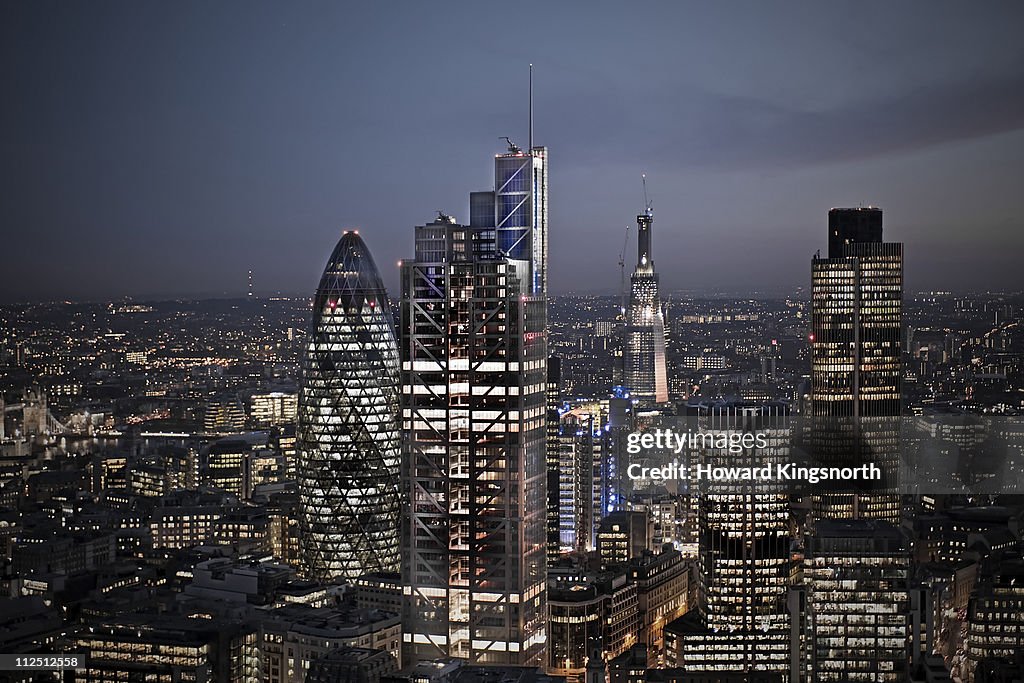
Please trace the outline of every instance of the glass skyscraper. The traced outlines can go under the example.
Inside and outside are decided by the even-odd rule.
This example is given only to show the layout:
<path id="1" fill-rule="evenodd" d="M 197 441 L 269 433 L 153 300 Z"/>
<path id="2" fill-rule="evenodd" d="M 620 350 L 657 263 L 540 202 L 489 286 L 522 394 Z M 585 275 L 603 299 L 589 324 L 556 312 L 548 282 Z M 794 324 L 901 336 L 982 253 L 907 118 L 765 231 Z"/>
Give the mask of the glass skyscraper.
<path id="1" fill-rule="evenodd" d="M 390 306 L 379 274 L 366 245 L 355 230 L 344 232 L 328 261 L 315 296 L 313 320 L 303 359 L 298 418 L 298 479 L 300 502 L 301 553 L 310 576 L 322 580 L 338 578 L 353 579 L 366 572 L 399 570 L 399 476 L 400 460 L 398 351 Z"/>
<path id="2" fill-rule="evenodd" d="M 476 255 L 483 257 L 498 257 L 506 259 L 520 276 L 520 287 L 524 294 L 544 296 L 547 290 L 547 252 L 548 244 L 547 167 L 548 151 L 546 147 L 535 147 L 527 153 L 510 141 L 507 152 L 495 156 L 494 191 L 472 192 L 470 196 L 470 225 L 478 230 Z"/>
<path id="3" fill-rule="evenodd" d="M 812 498 L 813 520 L 804 567 L 807 609 L 806 626 L 810 673 L 814 680 L 871 681 L 905 680 L 909 631 L 907 596 L 910 556 L 909 546 L 898 526 L 901 515 L 898 475 L 900 441 L 903 260 L 902 244 L 882 242 L 882 211 L 875 207 L 834 209 L 829 212 L 828 255 L 812 261 L 811 415 L 808 442 L 814 460 L 829 467 L 877 463 L 887 479 L 872 489 L 855 492 L 823 490 Z"/>
<path id="4" fill-rule="evenodd" d="M 664 316 L 660 303 L 659 278 L 654 269 L 651 233 L 653 221 L 652 211 L 648 208 L 645 213 L 637 216 L 638 232 L 638 262 L 631 279 L 630 301 L 626 319 L 624 353 L 624 382 L 634 398 L 661 403 L 668 402 L 668 394 Z"/>

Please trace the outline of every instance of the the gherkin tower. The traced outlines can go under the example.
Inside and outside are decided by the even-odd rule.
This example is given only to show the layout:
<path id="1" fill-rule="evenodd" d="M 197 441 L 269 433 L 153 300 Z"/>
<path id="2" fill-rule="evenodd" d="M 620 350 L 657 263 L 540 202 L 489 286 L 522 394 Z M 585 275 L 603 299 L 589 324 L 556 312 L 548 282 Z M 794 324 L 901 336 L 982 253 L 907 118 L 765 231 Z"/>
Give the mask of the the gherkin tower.
<path id="1" fill-rule="evenodd" d="M 308 573 L 316 579 L 354 578 L 366 572 L 399 570 L 399 473 L 400 451 L 399 416 L 400 367 L 392 316 L 382 281 L 367 247 L 355 231 L 345 231 L 331 255 L 317 289 L 313 319 L 304 354 L 299 402 L 298 434 L 301 549 Z"/>

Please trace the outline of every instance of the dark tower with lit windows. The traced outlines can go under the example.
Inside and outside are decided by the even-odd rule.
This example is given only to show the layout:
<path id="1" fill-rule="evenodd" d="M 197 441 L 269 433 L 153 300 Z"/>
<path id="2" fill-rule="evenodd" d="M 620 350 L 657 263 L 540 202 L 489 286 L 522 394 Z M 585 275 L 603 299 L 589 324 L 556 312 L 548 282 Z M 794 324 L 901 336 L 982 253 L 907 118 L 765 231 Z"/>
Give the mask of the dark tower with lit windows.
<path id="1" fill-rule="evenodd" d="M 824 494 L 814 499 L 817 518 L 863 517 L 899 522 L 900 506 L 895 477 L 898 463 L 902 368 L 901 359 L 903 272 L 903 244 L 882 242 L 882 210 L 874 207 L 830 209 L 829 216 L 829 256 L 812 260 L 812 378 L 811 395 L 812 432 L 810 436 L 813 452 L 827 464 L 875 462 L 890 476 L 885 486 L 865 494 Z"/>

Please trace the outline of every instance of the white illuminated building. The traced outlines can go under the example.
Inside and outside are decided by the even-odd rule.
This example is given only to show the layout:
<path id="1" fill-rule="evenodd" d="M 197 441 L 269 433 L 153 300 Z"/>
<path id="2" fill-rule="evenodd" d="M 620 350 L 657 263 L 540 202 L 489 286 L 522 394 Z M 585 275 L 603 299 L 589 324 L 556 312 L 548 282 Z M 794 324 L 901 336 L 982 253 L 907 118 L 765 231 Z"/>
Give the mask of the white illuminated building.
<path id="1" fill-rule="evenodd" d="M 624 382 L 636 399 L 665 403 L 669 400 L 666 364 L 666 346 L 664 317 L 659 294 L 659 277 L 655 271 L 651 248 L 651 231 L 654 215 L 648 206 L 645 213 L 637 216 L 638 232 L 638 262 L 631 279 L 631 291 L 625 331 L 624 366 Z"/>

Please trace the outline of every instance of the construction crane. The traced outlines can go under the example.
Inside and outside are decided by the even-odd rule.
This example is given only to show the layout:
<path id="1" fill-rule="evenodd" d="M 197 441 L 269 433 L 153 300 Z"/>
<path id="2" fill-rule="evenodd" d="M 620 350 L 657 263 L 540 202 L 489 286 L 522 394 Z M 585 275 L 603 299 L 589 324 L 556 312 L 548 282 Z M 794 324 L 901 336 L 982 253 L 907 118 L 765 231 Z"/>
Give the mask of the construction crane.
<path id="1" fill-rule="evenodd" d="M 642 174 L 642 179 L 645 213 L 650 214 L 652 210 L 652 203 L 648 199 L 646 187 L 646 174 Z"/>
<path id="2" fill-rule="evenodd" d="M 620 318 L 625 320 L 626 305 L 625 302 L 625 256 L 628 245 L 629 229 L 630 229 L 628 224 L 625 229 L 625 234 L 623 247 L 620 253 L 618 262 L 620 269 Z"/>

